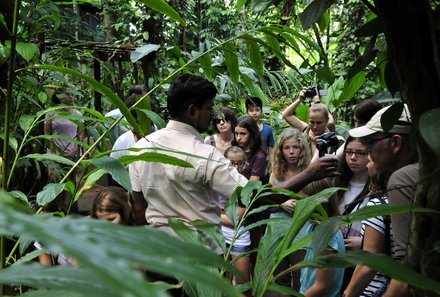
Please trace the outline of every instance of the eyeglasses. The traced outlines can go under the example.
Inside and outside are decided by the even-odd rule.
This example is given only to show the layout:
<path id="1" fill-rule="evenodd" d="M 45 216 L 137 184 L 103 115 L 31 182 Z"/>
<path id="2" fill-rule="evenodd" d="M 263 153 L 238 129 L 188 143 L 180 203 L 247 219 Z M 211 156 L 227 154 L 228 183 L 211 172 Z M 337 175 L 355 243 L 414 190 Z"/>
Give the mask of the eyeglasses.
<path id="1" fill-rule="evenodd" d="M 240 167 L 240 168 L 244 166 L 245 165 L 245 161 L 241 161 L 235 162 L 236 161 L 231 161 L 231 164 L 235 167 Z"/>
<path id="2" fill-rule="evenodd" d="M 363 158 L 367 156 L 368 154 L 368 152 L 364 151 L 357 151 L 347 150 L 346 149 L 345 154 L 347 157 L 351 157 L 353 154 L 357 157 L 361 157 Z"/>

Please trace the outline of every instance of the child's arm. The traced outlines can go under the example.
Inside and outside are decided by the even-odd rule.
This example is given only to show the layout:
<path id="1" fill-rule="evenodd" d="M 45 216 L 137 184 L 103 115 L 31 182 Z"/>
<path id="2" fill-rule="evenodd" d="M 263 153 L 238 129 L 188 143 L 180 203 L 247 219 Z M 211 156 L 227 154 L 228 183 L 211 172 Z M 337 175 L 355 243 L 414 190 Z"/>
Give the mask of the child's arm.
<path id="1" fill-rule="evenodd" d="M 305 292 L 304 291 L 304 296 L 309 297 L 319 297 L 326 296 L 331 289 L 332 287 L 332 270 L 322 269 L 316 269 L 316 279 L 314 284 Z M 333 249 L 329 249 L 324 251 L 319 255 L 327 255 L 332 254 L 337 252 Z"/>
<path id="2" fill-rule="evenodd" d="M 222 212 L 221 217 L 222 224 L 229 227 L 233 228 L 235 227 L 232 221 L 228 218 L 224 212 Z M 240 220 L 243 216 L 245 211 L 245 208 L 239 207 L 238 211 L 239 217 Z"/>

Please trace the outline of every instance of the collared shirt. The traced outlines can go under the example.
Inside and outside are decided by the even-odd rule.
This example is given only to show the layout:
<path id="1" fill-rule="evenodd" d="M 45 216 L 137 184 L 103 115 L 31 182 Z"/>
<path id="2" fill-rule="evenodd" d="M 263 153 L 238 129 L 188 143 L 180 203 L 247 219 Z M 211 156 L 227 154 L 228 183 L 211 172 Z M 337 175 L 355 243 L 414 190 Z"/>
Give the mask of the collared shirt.
<path id="1" fill-rule="evenodd" d="M 134 153 L 139 154 L 144 152 L 153 151 L 182 159 L 190 163 L 195 168 L 187 168 L 156 162 L 136 161 L 129 165 L 129 172 L 133 191 L 142 192 L 148 204 L 145 214 L 149 224 L 155 227 L 168 226 L 168 218 L 176 218 L 184 222 L 200 219 L 215 224 L 220 225 L 220 208 L 217 200 L 218 194 L 229 198 L 238 186 L 245 186 L 247 182 L 246 178 L 239 174 L 235 167 L 231 165 L 230 161 L 223 156 L 221 152 L 211 145 L 203 143 L 203 138 L 195 128 L 187 124 L 171 120 L 166 127 L 143 138 L 135 144 L 134 148 L 148 148 L 157 147 L 199 156 L 199 157 L 164 151 L 146 150 Z"/>

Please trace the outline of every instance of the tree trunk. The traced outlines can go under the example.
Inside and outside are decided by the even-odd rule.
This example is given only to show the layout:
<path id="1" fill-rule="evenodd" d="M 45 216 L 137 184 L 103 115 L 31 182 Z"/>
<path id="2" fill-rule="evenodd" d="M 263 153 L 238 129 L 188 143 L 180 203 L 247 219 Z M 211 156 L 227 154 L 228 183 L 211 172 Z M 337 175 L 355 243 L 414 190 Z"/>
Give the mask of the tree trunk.
<path id="1" fill-rule="evenodd" d="M 381 0 L 374 0 L 380 16 L 384 19 L 390 61 L 395 68 L 400 90 L 404 99 L 408 104 L 412 117 L 413 124 L 417 130 L 416 136 L 419 155 L 421 179 L 414 200 L 415 206 L 429 208 L 440 212 L 440 161 L 426 142 L 421 138 L 419 130 L 419 119 L 423 113 L 429 110 L 440 107 L 440 63 L 438 58 L 439 52 L 439 34 L 433 20 L 434 16 L 429 0 L 401 0 L 397 1 Z M 406 262 L 409 266 L 431 279 L 440 280 L 440 253 L 433 250 L 434 246 L 440 239 L 440 227 L 437 214 L 419 214 L 414 215 L 411 230 Z M 414 296 L 440 296 L 439 294 L 424 291 L 420 289 L 412 290 Z"/>

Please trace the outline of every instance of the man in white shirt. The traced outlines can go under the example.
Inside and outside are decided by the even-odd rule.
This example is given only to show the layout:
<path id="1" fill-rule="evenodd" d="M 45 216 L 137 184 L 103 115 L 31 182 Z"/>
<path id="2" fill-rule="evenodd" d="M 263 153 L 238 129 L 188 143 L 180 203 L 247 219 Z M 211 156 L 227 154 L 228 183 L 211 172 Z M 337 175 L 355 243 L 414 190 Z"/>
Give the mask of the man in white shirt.
<path id="1" fill-rule="evenodd" d="M 213 224 L 220 224 L 220 209 L 216 200 L 218 196 L 230 197 L 238 186 L 245 186 L 247 181 L 221 152 L 211 145 L 203 143 L 202 132 L 207 131 L 212 115 L 213 103 L 217 90 L 212 83 L 201 77 L 188 74 L 182 74 L 175 77 L 168 91 L 167 107 L 171 118 L 166 127 L 143 138 L 135 144 L 134 148 L 149 148 L 158 147 L 176 152 L 157 150 L 157 152 L 182 159 L 192 164 L 193 168 L 187 168 L 156 162 L 137 161 L 129 165 L 129 171 L 135 200 L 145 199 L 148 205 L 145 215 L 149 224 L 170 234 L 174 234 L 168 223 L 168 218 L 175 218 L 185 223 L 198 219 L 205 220 Z M 337 169 L 337 161 L 332 158 L 321 158 L 296 177 L 276 186 L 278 187 L 299 190 L 309 182 L 334 174 Z M 146 151 L 156 151 L 151 149 L 137 152 L 136 155 Z"/>

